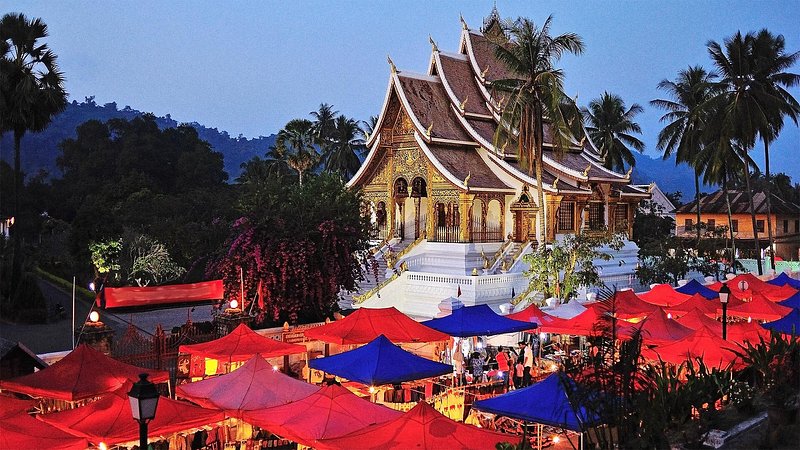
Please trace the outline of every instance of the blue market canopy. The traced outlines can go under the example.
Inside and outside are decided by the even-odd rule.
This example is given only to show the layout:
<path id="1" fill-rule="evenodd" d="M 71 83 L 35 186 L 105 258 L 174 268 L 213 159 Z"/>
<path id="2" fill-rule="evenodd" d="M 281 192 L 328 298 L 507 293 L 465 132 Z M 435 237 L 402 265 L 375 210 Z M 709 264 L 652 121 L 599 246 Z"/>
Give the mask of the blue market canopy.
<path id="1" fill-rule="evenodd" d="M 537 323 L 524 322 L 511 319 L 498 315 L 487 305 L 475 305 L 477 306 L 464 307 L 453 310 L 451 314 L 445 317 L 429 320 L 421 323 L 427 326 L 452 336 L 459 337 L 486 336 L 530 330 L 537 327 Z"/>
<path id="2" fill-rule="evenodd" d="M 719 293 L 703 285 L 696 280 L 693 279 L 685 285 L 681 287 L 675 289 L 676 291 L 684 294 L 693 295 L 697 293 L 704 297 L 708 299 L 713 299 L 719 297 Z"/>
<path id="3" fill-rule="evenodd" d="M 800 309 L 793 308 L 791 312 L 782 318 L 774 321 L 762 324 L 763 327 L 769 330 L 785 334 L 796 335 L 794 336 L 800 335 Z"/>
<path id="4" fill-rule="evenodd" d="M 767 281 L 767 283 L 777 286 L 783 286 L 787 284 L 792 288 L 800 290 L 800 280 L 795 279 L 790 277 L 784 272 L 783 272 L 775 278 L 771 280 Z"/>
<path id="5" fill-rule="evenodd" d="M 778 302 L 779 305 L 794 308 L 800 308 L 800 292 L 799 292 L 780 302 Z"/>
<path id="6" fill-rule="evenodd" d="M 554 373 L 543 380 L 531 386 L 509 392 L 505 394 L 492 398 L 475 402 L 474 407 L 479 410 L 532 422 L 580 432 L 599 423 L 599 419 L 595 414 L 591 414 L 581 405 L 579 412 L 571 404 L 563 383 L 568 383 L 574 388 L 574 381 L 559 373 Z"/>
<path id="7" fill-rule="evenodd" d="M 381 335 L 368 344 L 356 349 L 333 356 L 311 360 L 309 364 L 311 368 L 316 369 L 367 385 L 375 386 L 428 378 L 447 374 L 452 372 L 452 366 L 433 361 L 413 354 L 402 349 L 390 341 L 385 336 Z"/>

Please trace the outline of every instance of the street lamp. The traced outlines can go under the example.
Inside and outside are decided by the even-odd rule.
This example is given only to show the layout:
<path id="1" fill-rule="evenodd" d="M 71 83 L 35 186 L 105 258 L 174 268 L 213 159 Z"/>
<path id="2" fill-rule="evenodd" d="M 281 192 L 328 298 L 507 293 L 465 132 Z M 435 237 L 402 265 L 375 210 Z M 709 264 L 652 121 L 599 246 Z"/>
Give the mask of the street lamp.
<path id="1" fill-rule="evenodd" d="M 719 294 L 720 301 L 722 305 L 722 336 L 723 340 L 726 340 L 727 316 L 727 306 L 729 298 L 731 291 L 727 284 L 723 283 L 720 289 Z"/>
<path id="2" fill-rule="evenodd" d="M 140 380 L 134 383 L 128 395 L 132 413 L 134 419 L 139 422 L 140 443 L 139 449 L 147 449 L 148 422 L 155 417 L 158 401 L 160 396 L 158 391 L 153 383 L 147 380 L 148 375 L 145 372 L 139 375 Z"/>

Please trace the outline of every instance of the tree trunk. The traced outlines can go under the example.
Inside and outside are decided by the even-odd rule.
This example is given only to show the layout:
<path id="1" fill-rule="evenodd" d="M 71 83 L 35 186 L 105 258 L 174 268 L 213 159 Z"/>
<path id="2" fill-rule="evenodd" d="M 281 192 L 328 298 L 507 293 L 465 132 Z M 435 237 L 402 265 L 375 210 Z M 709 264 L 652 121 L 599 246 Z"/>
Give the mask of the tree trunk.
<path id="1" fill-rule="evenodd" d="M 700 227 L 701 217 L 700 194 L 699 176 L 699 172 L 695 169 L 695 182 L 696 196 L 695 194 L 697 219 L 696 226 L 696 248 L 699 248 L 700 244 L 701 234 Z"/>
<path id="2" fill-rule="evenodd" d="M 755 248 L 755 256 L 757 263 L 758 275 L 763 275 L 763 270 L 760 250 L 760 242 L 758 236 L 757 223 L 750 180 L 749 165 L 747 161 L 744 161 L 744 173 L 748 195 L 752 223 L 754 244 Z"/>
<path id="3" fill-rule="evenodd" d="M 21 140 L 24 132 L 14 131 L 14 185 L 13 189 L 14 194 L 13 205 L 13 210 L 10 216 L 19 216 L 19 201 L 22 183 L 21 164 Z"/>
<path id="4" fill-rule="evenodd" d="M 771 210 L 771 180 L 769 158 L 769 142 L 764 138 L 765 169 L 766 183 L 765 188 L 767 215 L 767 229 L 769 242 L 770 256 L 770 268 L 774 270 L 775 268 L 775 251 L 774 240 L 772 231 Z"/>
<path id="5" fill-rule="evenodd" d="M 736 250 L 732 218 L 732 214 L 729 195 L 727 179 L 727 169 L 723 175 L 723 189 L 726 203 L 728 219 L 728 225 L 729 233 L 731 241 L 731 267 L 735 275 L 736 271 Z"/>
<path id="6" fill-rule="evenodd" d="M 537 109 L 537 115 L 535 119 L 536 129 L 534 137 L 535 140 L 534 145 L 536 149 L 536 178 L 538 186 L 538 197 L 539 209 L 538 213 L 539 223 L 537 235 L 537 239 L 541 245 L 546 243 L 545 220 L 545 212 L 544 191 L 542 174 L 543 156 L 543 123 L 541 111 Z"/>

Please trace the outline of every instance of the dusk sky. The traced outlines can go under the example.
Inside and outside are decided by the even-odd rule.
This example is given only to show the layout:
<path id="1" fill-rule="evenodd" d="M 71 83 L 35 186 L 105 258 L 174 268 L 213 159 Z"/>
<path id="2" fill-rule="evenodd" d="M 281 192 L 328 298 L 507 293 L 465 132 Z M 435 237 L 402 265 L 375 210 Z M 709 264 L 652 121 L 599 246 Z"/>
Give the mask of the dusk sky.
<path id="1" fill-rule="evenodd" d="M 388 53 L 399 69 L 425 73 L 431 52 L 429 34 L 443 51 L 457 52 L 460 33 L 459 13 L 472 28 L 479 28 L 494 3 L 482 1 L 194 1 L 136 1 L 13 1 L 2 9 L 42 18 L 51 29 L 47 42 L 58 55 L 71 98 L 80 101 L 93 94 L 99 104 L 111 102 L 160 115 L 171 114 L 177 121 L 192 121 L 249 137 L 276 133 L 289 119 L 306 116 L 322 102 L 332 103 L 342 113 L 362 120 L 379 113 L 389 76 Z M 566 71 L 566 90 L 583 105 L 606 90 L 645 107 L 645 113 L 638 117 L 649 156 L 658 154 L 655 145 L 661 111 L 649 106 L 648 101 L 664 95 L 655 88 L 660 79 L 675 77 L 678 71 L 696 63 L 712 68 L 706 49 L 707 40 L 721 41 L 739 30 L 746 32 L 765 28 L 786 37 L 788 52 L 800 51 L 800 1 L 579 1 L 497 1 L 497 7 L 502 17 L 526 16 L 540 24 L 550 13 L 554 16 L 553 33 L 574 32 L 583 37 L 587 51 L 581 56 L 566 56 L 559 65 Z M 800 129 L 790 121 L 771 149 L 773 172 L 784 171 L 800 183 Z M 759 144 L 754 155 L 763 168 L 763 149 Z M 800 88 L 794 88 L 791 93 L 800 100 Z"/>

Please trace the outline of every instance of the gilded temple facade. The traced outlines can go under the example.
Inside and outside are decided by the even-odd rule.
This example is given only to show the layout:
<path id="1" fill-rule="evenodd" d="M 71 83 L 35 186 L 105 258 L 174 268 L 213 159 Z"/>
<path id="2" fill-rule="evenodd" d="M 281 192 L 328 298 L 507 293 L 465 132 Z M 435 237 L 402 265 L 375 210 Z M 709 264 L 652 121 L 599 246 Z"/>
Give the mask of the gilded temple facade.
<path id="1" fill-rule="evenodd" d="M 494 146 L 494 136 L 500 120 L 502 99 L 492 94 L 492 81 L 512 77 L 494 56 L 495 39 L 486 37 L 502 32 L 494 12 L 485 22 L 481 31 L 471 30 L 463 20 L 459 50 L 453 53 L 441 51 L 433 41 L 427 73 L 419 74 L 398 69 L 389 58 L 390 75 L 383 105 L 375 130 L 367 140 L 369 152 L 361 168 L 349 182 L 350 187 L 361 189 L 365 203 L 364 213 L 369 214 L 375 227 L 376 239 L 405 250 L 390 252 L 389 266 L 405 263 L 401 268 L 413 271 L 471 276 L 480 270 L 481 277 L 512 272 L 517 258 L 525 251 L 553 241 L 563 234 L 620 232 L 630 235 L 637 203 L 649 197 L 648 191 L 631 185 L 630 173 L 618 173 L 604 168 L 598 151 L 590 140 L 574 141 L 564 152 L 555 153 L 549 127 L 545 127 L 542 186 L 522 166 L 514 149 Z M 544 192 L 544 205 L 537 204 L 539 188 Z"/>

